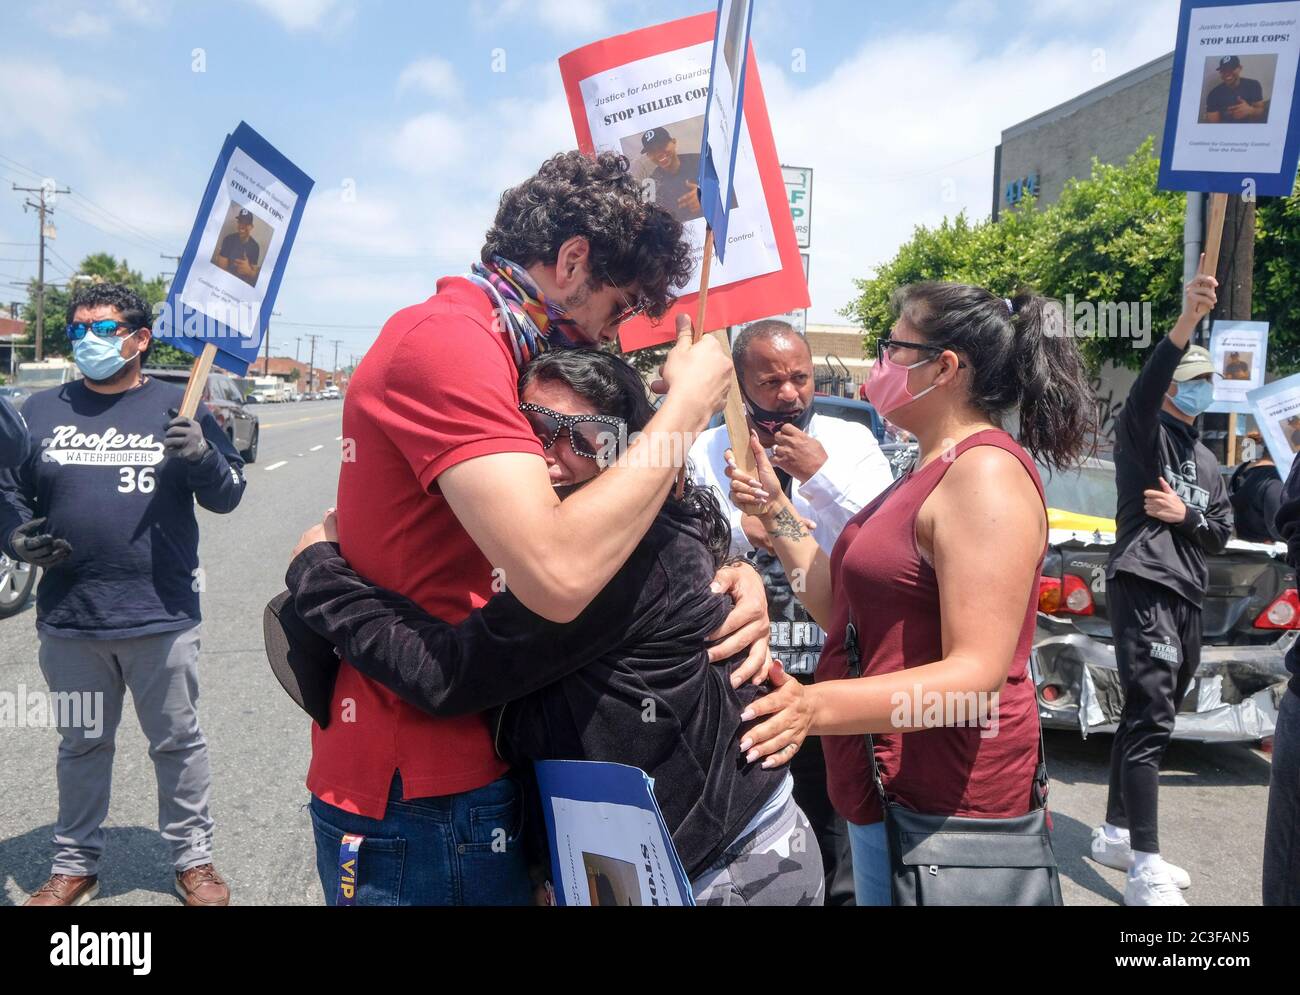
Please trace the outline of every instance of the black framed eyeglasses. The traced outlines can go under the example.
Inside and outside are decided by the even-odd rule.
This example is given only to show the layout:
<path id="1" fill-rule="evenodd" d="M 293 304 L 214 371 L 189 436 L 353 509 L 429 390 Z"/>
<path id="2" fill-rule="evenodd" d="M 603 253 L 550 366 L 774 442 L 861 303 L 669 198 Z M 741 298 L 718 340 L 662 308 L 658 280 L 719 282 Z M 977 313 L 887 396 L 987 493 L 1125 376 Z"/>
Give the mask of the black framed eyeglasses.
<path id="1" fill-rule="evenodd" d="M 904 340 L 895 341 L 891 336 L 881 336 L 876 342 L 877 360 L 883 359 L 888 351 L 891 362 L 893 358 L 893 350 L 904 349 L 912 349 L 937 355 L 950 350 L 952 347 Z M 958 368 L 965 368 L 966 364 L 959 357 Z"/>
<path id="2" fill-rule="evenodd" d="M 616 456 L 627 435 L 627 422 L 620 417 L 611 415 L 573 415 L 561 413 L 526 401 L 517 407 L 526 417 L 545 450 L 550 450 L 562 431 L 568 430 L 570 447 L 577 455 L 592 459 L 606 459 Z"/>
<path id="3" fill-rule="evenodd" d="M 106 320 L 101 321 L 68 323 L 65 328 L 67 336 L 71 342 L 81 341 L 89 331 L 100 338 L 116 337 L 118 329 L 131 329 L 129 323 L 120 321 Z"/>

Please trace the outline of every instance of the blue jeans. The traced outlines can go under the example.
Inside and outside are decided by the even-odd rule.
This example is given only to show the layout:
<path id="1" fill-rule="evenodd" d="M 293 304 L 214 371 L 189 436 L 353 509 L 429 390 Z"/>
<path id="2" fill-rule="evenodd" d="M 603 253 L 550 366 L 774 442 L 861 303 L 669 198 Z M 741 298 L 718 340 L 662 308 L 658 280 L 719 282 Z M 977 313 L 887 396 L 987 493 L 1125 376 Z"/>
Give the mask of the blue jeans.
<path id="1" fill-rule="evenodd" d="M 851 846 L 856 902 L 858 906 L 892 906 L 891 879 L 891 865 L 884 821 L 866 825 L 848 823 L 849 836 Z"/>
<path id="2" fill-rule="evenodd" d="M 310 804 L 316 847 L 317 867 L 327 906 L 338 906 L 343 875 L 340 854 L 344 834 L 357 834 L 365 837 L 357 855 L 354 904 L 406 906 L 532 905 L 532 891 L 520 835 L 524 798 L 518 783 L 508 775 L 476 790 L 448 796 L 402 800 L 401 776 L 395 773 L 384 818 L 378 820 L 346 812 L 313 796 Z"/>

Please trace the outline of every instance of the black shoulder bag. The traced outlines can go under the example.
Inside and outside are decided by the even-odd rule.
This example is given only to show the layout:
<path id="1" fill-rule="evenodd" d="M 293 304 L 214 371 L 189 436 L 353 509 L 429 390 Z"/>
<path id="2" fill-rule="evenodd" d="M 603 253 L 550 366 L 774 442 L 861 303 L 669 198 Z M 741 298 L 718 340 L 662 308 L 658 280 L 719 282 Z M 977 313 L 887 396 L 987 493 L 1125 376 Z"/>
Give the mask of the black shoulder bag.
<path id="1" fill-rule="evenodd" d="M 891 801 L 885 792 L 870 733 L 865 738 L 874 783 L 882 805 L 890 855 L 892 904 L 898 906 L 1001 905 L 1062 906 L 1058 869 L 1048 833 L 1046 804 L 1048 780 L 1040 722 L 1038 763 L 1030 793 L 1035 807 L 1024 816 L 994 819 L 922 814 Z M 851 612 L 844 637 L 850 676 L 861 677 L 861 652 Z"/>

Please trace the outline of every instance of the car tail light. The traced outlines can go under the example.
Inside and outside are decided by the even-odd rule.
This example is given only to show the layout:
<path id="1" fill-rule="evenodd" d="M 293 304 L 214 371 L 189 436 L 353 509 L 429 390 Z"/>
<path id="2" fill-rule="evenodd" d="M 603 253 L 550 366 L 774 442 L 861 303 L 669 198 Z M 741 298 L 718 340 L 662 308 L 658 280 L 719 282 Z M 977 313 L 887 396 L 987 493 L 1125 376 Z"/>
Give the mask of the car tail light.
<path id="1" fill-rule="evenodd" d="M 1295 588 L 1287 589 L 1264 610 L 1254 621 L 1254 627 L 1265 629 L 1300 629 L 1300 599 Z"/>
<path id="2" fill-rule="evenodd" d="M 1088 585 L 1080 578 L 1071 574 L 1066 574 L 1063 579 L 1043 576 L 1040 580 L 1038 607 L 1039 611 L 1051 614 L 1093 615 L 1095 607 Z"/>

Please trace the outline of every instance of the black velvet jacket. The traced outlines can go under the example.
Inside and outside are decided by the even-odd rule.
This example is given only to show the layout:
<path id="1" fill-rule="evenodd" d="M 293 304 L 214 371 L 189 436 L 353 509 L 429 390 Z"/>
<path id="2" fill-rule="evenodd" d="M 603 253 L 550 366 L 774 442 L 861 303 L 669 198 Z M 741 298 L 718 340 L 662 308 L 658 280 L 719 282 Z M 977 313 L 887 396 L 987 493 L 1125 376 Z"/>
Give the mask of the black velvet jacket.
<path id="1" fill-rule="evenodd" d="M 597 760 L 638 766 L 655 780 L 654 791 L 688 876 L 702 873 L 738 835 L 779 785 L 785 771 L 746 763 L 740 750 L 741 712 L 760 691 L 752 686 L 731 689 L 729 665 L 708 663 L 706 640 L 731 610 L 730 598 L 709 592 L 715 566 L 693 520 L 666 506 L 625 565 L 577 619 L 561 625 L 536 616 L 506 591 L 456 626 L 433 617 L 404 596 L 372 586 L 350 569 L 333 544 L 317 543 L 292 562 L 286 579 L 299 614 L 308 625 L 337 646 L 345 661 L 420 709 L 436 715 L 473 713 L 504 705 L 498 724 L 498 750 L 511 762 L 548 759 Z"/>

